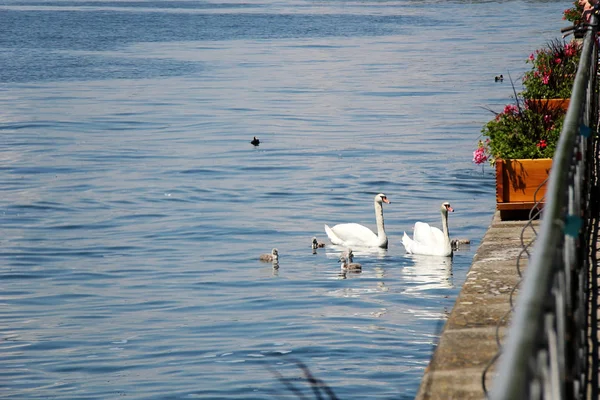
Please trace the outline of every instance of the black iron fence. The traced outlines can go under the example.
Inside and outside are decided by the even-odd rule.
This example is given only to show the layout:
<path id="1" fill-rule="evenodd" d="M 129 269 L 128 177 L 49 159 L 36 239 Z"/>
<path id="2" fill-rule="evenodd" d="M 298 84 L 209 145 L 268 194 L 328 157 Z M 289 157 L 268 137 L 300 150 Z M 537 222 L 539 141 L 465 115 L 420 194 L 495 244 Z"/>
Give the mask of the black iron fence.
<path id="1" fill-rule="evenodd" d="M 597 135 L 598 119 L 598 30 L 597 26 L 598 18 L 594 14 L 590 24 L 586 26 L 581 59 L 575 80 L 571 100 L 549 178 L 541 223 L 533 247 L 526 250 L 530 255 L 527 269 L 516 291 L 517 299 L 506 340 L 499 343 L 499 362 L 485 371 L 495 375 L 494 384 L 489 397 L 495 400 L 536 399 L 598 399 L 598 288 L 597 255 L 600 192 L 599 187 L 600 167 Z"/>

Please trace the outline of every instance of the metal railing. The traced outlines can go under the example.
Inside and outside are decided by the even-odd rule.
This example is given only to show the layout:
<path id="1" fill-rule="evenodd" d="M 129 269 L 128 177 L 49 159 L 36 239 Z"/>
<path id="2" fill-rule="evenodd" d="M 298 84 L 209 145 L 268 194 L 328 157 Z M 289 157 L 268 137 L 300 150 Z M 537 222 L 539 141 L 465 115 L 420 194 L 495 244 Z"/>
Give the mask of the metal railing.
<path id="1" fill-rule="evenodd" d="M 499 361 L 490 398 L 494 400 L 539 399 L 582 399 L 598 397 L 598 343 L 597 336 L 598 281 L 596 258 L 599 218 L 598 201 L 599 153 L 596 131 L 598 124 L 598 89 L 597 84 L 598 56 L 597 41 L 598 35 L 597 16 L 593 15 L 584 38 L 581 58 L 563 128 L 553 160 L 540 227 L 523 280 L 520 285 L 515 309 L 505 343 L 501 344 Z"/>

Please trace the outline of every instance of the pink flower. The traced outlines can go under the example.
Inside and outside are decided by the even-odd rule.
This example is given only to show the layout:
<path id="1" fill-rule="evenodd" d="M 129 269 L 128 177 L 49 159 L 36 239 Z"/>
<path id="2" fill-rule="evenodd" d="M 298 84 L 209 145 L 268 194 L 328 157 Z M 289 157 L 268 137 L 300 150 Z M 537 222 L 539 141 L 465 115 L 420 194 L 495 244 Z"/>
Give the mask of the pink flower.
<path id="1" fill-rule="evenodd" d="M 535 59 L 535 57 L 533 53 L 531 53 L 529 57 L 530 62 L 531 61 L 534 61 Z"/>
<path id="2" fill-rule="evenodd" d="M 473 162 L 477 164 L 481 164 L 487 161 L 488 157 L 485 153 L 485 148 L 480 145 L 473 153 Z"/>
<path id="3" fill-rule="evenodd" d="M 549 74 L 544 74 L 542 78 L 542 83 L 546 85 L 549 83 L 549 76 L 550 78 Z"/>
<path id="4" fill-rule="evenodd" d="M 562 60 L 561 59 L 557 57 L 555 60 L 555 62 L 556 64 L 560 64 Z"/>
<path id="5" fill-rule="evenodd" d="M 552 122 L 552 118 L 551 115 L 545 114 L 547 115 L 544 115 L 543 119 L 546 124 L 548 124 Z"/>

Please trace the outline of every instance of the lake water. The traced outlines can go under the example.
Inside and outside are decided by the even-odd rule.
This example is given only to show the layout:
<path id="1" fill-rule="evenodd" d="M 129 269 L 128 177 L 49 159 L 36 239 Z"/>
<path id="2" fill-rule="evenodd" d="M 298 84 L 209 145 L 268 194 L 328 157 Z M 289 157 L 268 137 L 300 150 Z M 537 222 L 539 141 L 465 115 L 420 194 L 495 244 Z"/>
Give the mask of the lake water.
<path id="1" fill-rule="evenodd" d="M 464 281 L 473 256 L 491 220 L 495 204 L 493 171 L 470 162 L 483 124 L 493 115 L 482 107 L 501 109 L 513 92 L 509 81 L 494 82 L 495 74 L 519 80 L 530 52 L 560 35 L 562 10 L 571 2 L 539 1 L 484 2 L 255 0 L 225 3 L 199 1 L 0 1 L 0 329 L 1 399 L 233 399 L 296 398 L 276 374 L 311 396 L 298 360 L 344 399 L 412 399 L 445 320 Z M 325 242 L 324 223 L 358 222 L 374 228 L 373 195 L 383 191 L 392 202 L 383 208 L 390 249 L 372 252 L 354 251 L 363 273 L 340 275 L 338 248 L 327 246 L 313 254 L 309 243 L 314 235 Z M 451 236 L 471 239 L 472 245 L 456 253 L 453 259 L 405 256 L 400 236 L 419 219 L 440 226 L 439 205 L 447 199 L 455 209 L 450 218 Z M 257 259 L 275 246 L 281 254 L 279 270 Z M 256 135 L 262 143 L 257 148 L 248 143 Z"/>

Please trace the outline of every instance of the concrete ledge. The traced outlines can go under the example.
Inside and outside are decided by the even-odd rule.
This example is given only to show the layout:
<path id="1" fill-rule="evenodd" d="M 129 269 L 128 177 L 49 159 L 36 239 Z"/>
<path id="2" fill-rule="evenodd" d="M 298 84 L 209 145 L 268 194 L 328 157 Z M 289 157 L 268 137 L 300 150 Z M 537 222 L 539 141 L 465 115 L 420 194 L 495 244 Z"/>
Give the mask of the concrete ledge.
<path id="1" fill-rule="evenodd" d="M 527 254 L 522 251 L 521 234 L 525 243 L 530 242 L 536 235 L 531 227 L 523 229 L 528 221 L 501 221 L 497 211 L 474 257 L 469 273 L 442 333 L 436 350 L 426 370 L 417 395 L 416 400 L 455 399 L 468 400 L 485 398 L 482 383 L 482 372 L 498 351 L 496 334 L 503 340 L 510 317 L 510 305 L 509 300 L 512 289 L 520 279 L 516 266 L 519 258 L 522 273 L 527 265 Z M 486 388 L 491 389 L 494 367 L 487 375 Z M 535 221 L 533 226 L 536 230 L 540 221 Z"/>

